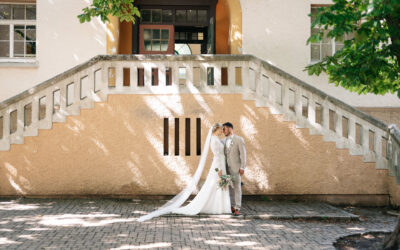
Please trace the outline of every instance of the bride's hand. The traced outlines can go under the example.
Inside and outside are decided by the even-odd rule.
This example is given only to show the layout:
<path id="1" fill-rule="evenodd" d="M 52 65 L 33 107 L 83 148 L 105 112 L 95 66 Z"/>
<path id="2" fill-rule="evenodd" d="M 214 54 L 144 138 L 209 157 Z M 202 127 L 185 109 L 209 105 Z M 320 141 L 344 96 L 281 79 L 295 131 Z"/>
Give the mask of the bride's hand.
<path id="1" fill-rule="evenodd" d="M 219 176 L 222 176 L 222 170 L 219 170 L 218 173 Z"/>

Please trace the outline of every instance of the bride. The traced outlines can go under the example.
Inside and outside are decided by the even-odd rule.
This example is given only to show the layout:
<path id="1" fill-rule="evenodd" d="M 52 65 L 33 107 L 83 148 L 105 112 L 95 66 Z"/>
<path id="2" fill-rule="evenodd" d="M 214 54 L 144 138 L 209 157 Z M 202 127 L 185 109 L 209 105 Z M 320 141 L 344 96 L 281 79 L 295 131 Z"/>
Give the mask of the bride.
<path id="1" fill-rule="evenodd" d="M 218 181 L 219 176 L 226 173 L 226 163 L 224 151 L 224 146 L 219 137 L 222 135 L 222 131 L 223 125 L 219 123 L 215 123 L 209 131 L 198 167 L 192 179 L 185 189 L 164 205 L 155 211 L 145 216 L 141 216 L 138 220 L 140 222 L 148 220 L 152 218 L 171 213 L 187 215 L 195 215 L 200 213 L 217 214 L 231 213 L 231 207 L 228 188 L 219 188 Z M 182 205 L 196 188 L 201 175 L 203 171 L 208 152 L 210 146 L 214 157 L 205 182 L 200 190 L 193 200 L 187 206 L 182 206 Z"/>

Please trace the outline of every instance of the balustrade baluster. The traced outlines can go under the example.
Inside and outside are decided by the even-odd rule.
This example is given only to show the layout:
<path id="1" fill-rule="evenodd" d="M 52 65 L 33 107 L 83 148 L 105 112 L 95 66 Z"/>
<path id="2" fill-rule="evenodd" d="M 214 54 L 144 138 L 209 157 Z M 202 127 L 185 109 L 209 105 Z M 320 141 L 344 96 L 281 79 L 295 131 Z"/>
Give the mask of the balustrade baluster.
<path id="1" fill-rule="evenodd" d="M 73 77 L 73 92 L 74 96 L 73 97 L 73 101 L 72 105 L 69 106 L 70 115 L 80 115 L 80 88 L 80 76 L 81 75 L 77 74 Z"/>
<path id="2" fill-rule="evenodd" d="M 324 101 L 321 106 L 322 106 L 322 126 L 324 131 L 326 132 L 330 131 L 329 126 L 330 123 L 329 118 L 329 106 L 327 102 L 325 101 Z"/>
<path id="3" fill-rule="evenodd" d="M 297 126 L 301 128 L 306 128 L 305 119 L 303 116 L 303 111 L 302 94 L 300 88 L 296 88 L 295 91 L 295 110 L 296 122 Z"/>
<path id="4" fill-rule="evenodd" d="M 289 109 L 289 104 L 290 100 L 289 95 L 290 91 L 289 88 L 289 84 L 285 81 L 287 80 L 281 79 L 280 84 L 281 82 L 281 90 L 282 108 L 283 114 L 290 114 Z"/>
<path id="5" fill-rule="evenodd" d="M 6 109 L 2 111 L 0 111 L 0 117 L 2 117 L 2 123 L 3 121 L 2 128 L 3 128 L 2 137 L 0 140 L 0 150 L 1 150 L 5 151 L 10 149 L 10 113 L 8 109 L 6 111 Z"/>
<path id="6" fill-rule="evenodd" d="M 336 135 L 338 138 L 342 138 L 343 137 L 343 133 L 342 118 L 342 114 L 341 110 L 337 109 L 335 111 L 335 129 Z"/>
<path id="7" fill-rule="evenodd" d="M 387 160 L 383 155 L 382 148 L 382 142 L 384 134 L 380 129 L 376 129 L 375 131 L 374 129 L 375 134 L 374 141 L 374 149 L 376 161 L 376 168 L 379 169 L 387 169 L 387 168 L 386 164 Z"/>
<path id="8" fill-rule="evenodd" d="M 23 144 L 24 140 L 23 136 L 24 120 L 24 109 L 23 105 L 21 101 L 20 101 L 14 105 L 12 105 L 12 112 L 16 112 L 16 124 L 13 125 L 10 119 L 10 126 L 16 126 L 16 129 L 14 133 L 10 134 L 10 143 L 13 144 Z M 10 116 L 11 118 L 11 114 L 10 112 Z"/>
<path id="9" fill-rule="evenodd" d="M 186 86 L 193 87 L 194 85 L 194 80 L 193 67 L 193 63 L 190 61 L 186 63 Z"/>
<path id="10" fill-rule="evenodd" d="M 145 63 L 143 69 L 144 67 L 144 86 L 146 89 L 151 87 L 152 85 L 152 66 L 147 63 Z"/>
<path id="11" fill-rule="evenodd" d="M 222 82 L 221 74 L 221 70 L 222 64 L 217 62 L 213 62 L 212 66 L 214 69 L 214 85 L 216 88 L 217 89 L 221 90 Z"/>
<path id="12" fill-rule="evenodd" d="M 115 75 L 116 86 L 116 90 L 118 91 L 122 91 L 123 87 L 123 66 L 121 62 L 116 62 L 115 65 L 116 77 Z"/>
<path id="13" fill-rule="evenodd" d="M 400 184 L 400 148 L 399 144 L 397 144 L 396 157 L 395 173 L 396 179 L 396 183 L 399 184 Z"/>
<path id="14" fill-rule="evenodd" d="M 355 118 L 353 116 L 349 116 L 348 119 L 348 139 L 350 144 L 351 142 L 352 147 L 356 146 L 356 125 Z"/>
<path id="15" fill-rule="evenodd" d="M 53 92 L 51 88 L 50 88 L 44 92 L 45 97 L 46 95 L 45 112 L 45 116 L 43 120 L 40 120 L 39 124 L 39 128 L 42 129 L 51 129 L 52 127 L 53 106 Z"/>
<path id="16" fill-rule="evenodd" d="M 131 63 L 130 65 L 129 63 L 130 75 L 130 89 L 131 91 L 135 91 L 138 87 L 138 72 L 137 68 L 138 68 L 136 63 Z"/>
<path id="17" fill-rule="evenodd" d="M 246 61 L 244 63 L 243 61 L 241 68 L 242 66 L 242 91 L 243 99 L 247 100 L 248 98 L 249 100 L 250 91 L 249 76 L 250 66 L 249 68 L 249 63 L 250 62 Z"/>
<path id="18" fill-rule="evenodd" d="M 397 164 L 397 148 L 396 144 L 393 140 L 393 139 L 392 135 L 389 134 L 388 147 L 388 162 L 389 174 L 390 176 L 394 176 L 395 174 L 395 167 Z"/>
<path id="19" fill-rule="evenodd" d="M 65 116 L 67 115 L 66 94 L 67 94 L 66 87 L 68 83 L 68 82 L 63 81 L 60 85 L 59 83 L 60 91 L 60 107 L 59 111 L 54 114 L 53 116 L 54 118 L 52 119 L 56 122 L 65 122 Z"/>
<path id="20" fill-rule="evenodd" d="M 179 82 L 179 67 L 181 66 L 177 64 L 179 63 L 173 62 L 171 67 L 172 69 L 172 83 L 173 83 L 172 85 L 176 87 L 179 87 L 180 83 Z"/>
<path id="21" fill-rule="evenodd" d="M 256 71 L 254 72 L 255 74 L 255 95 L 256 107 L 260 107 L 264 106 L 264 100 L 263 96 L 262 81 L 261 83 L 262 78 L 262 74 L 261 67 L 258 67 Z"/>
<path id="22" fill-rule="evenodd" d="M 95 87 L 95 70 L 94 65 L 87 70 L 87 79 L 88 83 L 87 94 L 87 102 L 88 102 L 86 107 L 91 109 L 94 108 L 94 103 L 95 101 L 99 101 L 96 96 L 95 93 L 94 89 Z"/>
<path id="23" fill-rule="evenodd" d="M 375 157 L 374 152 L 370 150 L 370 144 L 371 142 L 373 146 L 374 141 L 370 141 L 370 130 L 369 126 L 364 123 L 362 123 L 362 146 L 364 154 L 363 153 L 363 158 L 364 162 L 375 162 Z"/>
<path id="24" fill-rule="evenodd" d="M 231 89 L 233 93 L 234 92 L 235 86 L 236 85 L 235 82 L 235 64 L 233 62 L 229 62 L 228 65 L 228 74 L 227 72 L 228 76 L 228 85 L 230 89 Z"/>
<path id="25" fill-rule="evenodd" d="M 307 97 L 309 101 L 308 106 L 308 116 L 307 118 L 312 127 L 316 125 L 316 118 L 315 120 L 316 114 L 316 108 L 315 101 L 312 94 L 309 94 Z"/>

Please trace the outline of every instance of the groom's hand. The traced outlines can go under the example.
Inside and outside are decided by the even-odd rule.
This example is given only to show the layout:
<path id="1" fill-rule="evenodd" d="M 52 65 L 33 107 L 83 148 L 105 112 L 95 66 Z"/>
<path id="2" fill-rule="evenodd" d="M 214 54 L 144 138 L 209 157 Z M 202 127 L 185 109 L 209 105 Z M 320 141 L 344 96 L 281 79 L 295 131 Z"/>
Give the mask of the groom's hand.
<path id="1" fill-rule="evenodd" d="M 240 169 L 239 172 L 241 176 L 244 174 L 244 169 Z"/>

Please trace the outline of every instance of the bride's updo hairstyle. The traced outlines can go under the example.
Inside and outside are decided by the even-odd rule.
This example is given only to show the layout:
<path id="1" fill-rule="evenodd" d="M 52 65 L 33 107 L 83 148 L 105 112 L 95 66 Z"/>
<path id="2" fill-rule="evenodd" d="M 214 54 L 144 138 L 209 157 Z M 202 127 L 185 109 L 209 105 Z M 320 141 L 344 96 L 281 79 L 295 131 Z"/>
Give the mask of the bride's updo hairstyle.
<path id="1" fill-rule="evenodd" d="M 218 129 L 223 127 L 223 125 L 222 124 L 217 122 L 218 123 L 215 123 L 212 127 L 212 133 L 215 133 Z"/>

